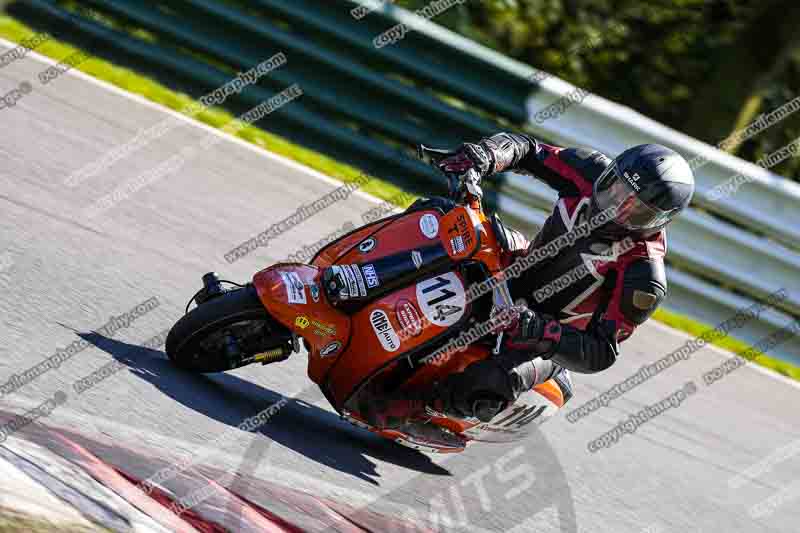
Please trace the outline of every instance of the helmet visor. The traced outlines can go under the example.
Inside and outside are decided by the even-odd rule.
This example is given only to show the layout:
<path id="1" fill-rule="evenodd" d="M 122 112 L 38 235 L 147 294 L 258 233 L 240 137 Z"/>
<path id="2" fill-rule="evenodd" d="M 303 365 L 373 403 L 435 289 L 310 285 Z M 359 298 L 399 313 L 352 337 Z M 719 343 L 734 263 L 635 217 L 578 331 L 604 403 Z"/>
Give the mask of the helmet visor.
<path id="1" fill-rule="evenodd" d="M 611 163 L 598 178 L 594 191 L 595 199 L 600 211 L 612 210 L 614 220 L 618 225 L 631 230 L 645 230 L 657 228 L 665 225 L 680 208 L 666 211 L 645 204 L 639 197 L 638 192 L 639 188 L 637 174 L 622 176 L 619 172 L 616 163 Z"/>

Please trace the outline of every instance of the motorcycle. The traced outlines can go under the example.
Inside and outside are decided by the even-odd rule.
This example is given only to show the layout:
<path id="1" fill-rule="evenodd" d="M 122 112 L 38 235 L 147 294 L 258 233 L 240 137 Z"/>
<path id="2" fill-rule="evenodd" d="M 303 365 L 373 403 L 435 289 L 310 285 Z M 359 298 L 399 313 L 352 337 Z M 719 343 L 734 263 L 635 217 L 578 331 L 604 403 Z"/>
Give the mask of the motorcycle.
<path id="1" fill-rule="evenodd" d="M 165 351 L 174 365 L 195 373 L 220 372 L 256 363 L 269 364 L 280 362 L 300 351 L 301 340 L 308 353 L 308 375 L 343 419 L 402 445 L 430 453 L 461 453 L 470 442 L 509 442 L 526 438 L 532 421 L 539 423 L 553 416 L 564 404 L 564 395 L 554 379 L 531 388 L 486 423 L 476 418 L 461 419 L 427 408 L 425 417 L 390 428 L 373 427 L 363 412 L 367 392 L 382 391 L 388 396 L 422 390 L 471 364 L 496 354 L 504 332 L 491 332 L 458 350 L 442 350 L 463 332 L 514 306 L 503 271 L 512 261 L 509 232 L 496 214 L 488 218 L 482 208 L 478 175 L 474 171 L 461 176 L 447 174 L 451 204 L 447 211 L 431 202 L 412 205 L 407 211 L 378 220 L 348 233 L 319 251 L 309 264 L 278 263 L 256 273 L 251 282 L 243 285 L 218 278 L 214 272 L 203 275 L 203 287 L 191 298 L 184 315 L 169 331 Z M 434 165 L 452 152 L 419 146 L 420 157 Z M 469 289 L 489 280 L 494 281 L 484 294 Z"/>

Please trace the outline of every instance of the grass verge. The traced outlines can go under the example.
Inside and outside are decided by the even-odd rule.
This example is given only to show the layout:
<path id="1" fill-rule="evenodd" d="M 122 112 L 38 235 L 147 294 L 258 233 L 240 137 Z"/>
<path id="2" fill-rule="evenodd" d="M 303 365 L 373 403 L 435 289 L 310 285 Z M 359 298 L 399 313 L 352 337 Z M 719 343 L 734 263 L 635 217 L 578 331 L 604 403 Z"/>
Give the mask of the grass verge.
<path id="1" fill-rule="evenodd" d="M 712 341 L 713 345 L 746 358 L 752 362 L 772 370 L 787 377 L 800 381 L 800 368 L 791 364 L 778 360 L 765 354 L 759 355 L 753 358 L 742 355 L 752 347 L 745 342 L 730 336 Z M 697 337 L 709 330 L 713 330 L 714 326 L 707 325 L 681 314 L 662 309 L 658 309 L 653 316 L 653 318 L 673 328 Z"/>
<path id="2" fill-rule="evenodd" d="M 181 111 L 195 100 L 186 95 L 173 91 L 158 83 L 128 69 L 117 66 L 98 58 L 92 58 L 76 67 L 87 74 L 176 111 Z M 319 153 L 290 142 L 283 138 L 252 126 L 246 126 L 238 132 L 237 136 L 260 147 L 303 164 L 320 172 L 344 182 L 352 181 L 363 174 L 360 170 Z M 652 317 L 669 326 L 697 337 L 712 327 L 680 314 L 660 309 Z M 373 179 L 362 190 L 384 200 L 392 201 L 400 197 L 407 201 L 398 207 L 405 207 L 413 201 L 413 197 L 404 193 L 399 187 L 379 179 Z M 35 34 L 32 28 L 8 16 L 0 16 L 0 37 L 19 43 Z M 800 368 L 762 354 L 752 360 L 756 363 L 793 379 L 800 380 Z M 209 108 L 192 117 L 214 128 L 221 128 L 235 119 L 232 114 L 219 108 Z M 52 40 L 35 49 L 37 52 L 59 61 L 79 50 L 68 44 Z M 711 343 L 739 355 L 751 347 L 746 343 L 730 336 Z"/>
<path id="3" fill-rule="evenodd" d="M 77 525 L 73 526 L 62 524 L 55 524 L 41 519 L 30 517 L 26 515 L 0 508 L 0 533 L 110 533 L 110 530 L 98 527 L 93 527 L 89 528 Z"/>

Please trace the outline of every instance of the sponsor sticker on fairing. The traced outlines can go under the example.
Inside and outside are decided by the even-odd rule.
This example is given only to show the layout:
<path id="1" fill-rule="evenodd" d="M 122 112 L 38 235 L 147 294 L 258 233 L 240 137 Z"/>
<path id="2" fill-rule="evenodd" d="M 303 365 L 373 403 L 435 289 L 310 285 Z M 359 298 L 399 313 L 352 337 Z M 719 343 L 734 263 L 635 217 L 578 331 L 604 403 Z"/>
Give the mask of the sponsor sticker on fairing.
<path id="1" fill-rule="evenodd" d="M 317 284 L 313 284 L 309 286 L 309 291 L 311 295 L 312 299 L 315 303 L 319 302 L 320 298 L 320 290 L 318 285 Z"/>
<path id="2" fill-rule="evenodd" d="M 411 255 L 412 261 L 417 269 L 421 268 L 423 264 L 423 258 L 421 252 L 415 250 L 410 253 L 412 254 Z"/>
<path id="3" fill-rule="evenodd" d="M 375 238 L 370 237 L 359 244 L 358 248 L 360 252 L 366 254 L 373 250 L 376 246 L 377 242 Z"/>
<path id="4" fill-rule="evenodd" d="M 337 330 L 335 325 L 331 324 L 324 323 L 313 318 L 310 322 L 313 327 L 315 328 L 313 332 L 320 337 L 324 337 L 328 336 L 332 337 L 336 335 Z"/>
<path id="5" fill-rule="evenodd" d="M 287 299 L 290 304 L 307 304 L 307 300 L 305 292 L 305 286 L 297 273 L 289 271 L 278 272 L 287 291 Z"/>
<path id="6" fill-rule="evenodd" d="M 338 341 L 335 341 L 330 343 L 324 347 L 320 350 L 320 357 L 329 357 L 335 355 L 339 352 L 342 347 L 342 343 Z"/>
<path id="7" fill-rule="evenodd" d="M 464 242 L 463 236 L 458 236 L 451 239 L 450 243 L 453 251 L 453 255 L 457 255 L 463 253 L 466 248 Z"/>
<path id="8" fill-rule="evenodd" d="M 455 251 L 456 249 L 454 245 L 454 253 L 460 253 L 469 248 L 470 250 L 473 246 L 473 229 L 470 225 L 465 214 L 461 212 L 456 218 L 455 222 L 448 231 L 448 235 L 453 235 L 455 238 L 450 240 L 452 245 L 454 239 L 460 239 L 459 240 L 458 244 L 461 251 Z"/>
<path id="9" fill-rule="evenodd" d="M 395 309 L 396 317 L 399 324 L 404 335 L 409 336 L 418 336 L 422 331 L 422 322 L 421 315 L 411 301 L 403 299 L 399 301 Z"/>
<path id="10" fill-rule="evenodd" d="M 351 265 L 344 265 L 340 267 L 343 274 L 344 279 L 347 284 L 348 288 L 348 293 L 352 296 L 358 295 L 358 287 L 355 276 Z"/>
<path id="11" fill-rule="evenodd" d="M 419 223 L 420 229 L 423 235 L 429 239 L 435 239 L 438 235 L 439 228 L 439 224 L 438 220 L 436 216 L 432 214 L 425 214 L 420 218 Z"/>
<path id="12" fill-rule="evenodd" d="M 368 264 L 362 267 L 362 271 L 365 278 L 367 287 L 372 288 L 378 287 L 380 285 L 380 281 L 375 269 L 374 265 Z"/>
<path id="13" fill-rule="evenodd" d="M 400 349 L 400 341 L 399 337 L 391 323 L 387 314 L 380 309 L 372 310 L 369 318 L 373 329 L 383 348 L 388 352 L 394 352 Z"/>
<path id="14" fill-rule="evenodd" d="M 354 273 L 355 273 L 359 291 L 359 296 L 364 297 L 367 295 L 365 281 L 361 269 L 357 264 L 352 266 Z"/>
<path id="15" fill-rule="evenodd" d="M 363 277 L 359 268 L 358 265 L 342 265 L 340 268 L 344 278 L 348 286 L 348 292 L 353 297 L 361 296 L 362 297 L 366 296 L 366 288 Z"/>

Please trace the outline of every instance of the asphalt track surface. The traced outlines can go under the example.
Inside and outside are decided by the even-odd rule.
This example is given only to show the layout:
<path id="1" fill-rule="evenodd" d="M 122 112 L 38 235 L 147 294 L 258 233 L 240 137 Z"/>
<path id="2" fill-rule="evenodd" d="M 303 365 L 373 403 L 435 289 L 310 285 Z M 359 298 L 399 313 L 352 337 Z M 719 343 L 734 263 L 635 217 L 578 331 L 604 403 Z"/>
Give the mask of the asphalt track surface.
<path id="1" fill-rule="evenodd" d="M 64 178 L 172 113 L 72 71 L 43 87 L 35 78 L 48 64 L 35 53 L 0 70 L 0 93 L 4 94 L 29 79 L 34 89 L 12 108 L 0 110 L 0 316 L 0 384 L 83 336 L 93 345 L 9 396 L 0 398 L 2 409 L 18 411 L 37 405 L 61 389 L 70 392 L 68 401 L 42 422 L 104 443 L 111 461 L 118 446 L 164 460 L 212 452 L 201 464 L 259 479 L 443 531 L 630 532 L 797 532 L 800 515 L 796 504 L 800 459 L 792 453 L 773 461 L 753 480 L 731 486 L 734 476 L 800 438 L 797 411 L 800 391 L 794 384 L 748 365 L 707 387 L 700 376 L 726 358 L 727 354 L 707 347 L 575 424 L 560 414 L 524 443 L 474 445 L 461 455 L 428 457 L 383 441 L 341 421 L 306 377 L 303 354 L 271 367 L 252 366 L 226 374 L 193 377 L 170 367 L 161 351 L 142 348 L 140 343 L 169 327 L 178 318 L 203 273 L 214 269 L 230 279 L 245 281 L 255 272 L 359 217 L 376 202 L 359 193 L 330 207 L 232 265 L 222 259 L 225 252 L 334 188 L 336 183 L 300 166 L 235 140 L 225 139 L 172 173 L 140 190 L 92 220 L 84 210 L 103 195 L 162 162 L 182 148 L 216 133 L 181 118 L 182 126 L 76 187 L 65 186 Z M 612 370 L 598 376 L 577 376 L 573 408 L 684 343 L 687 337 L 659 325 L 645 325 L 624 346 L 623 355 Z M 591 454 L 586 445 L 632 413 L 667 396 L 692 379 L 699 391 L 607 449 Z M 90 332 L 154 295 L 161 305 L 110 339 Z M 82 395 L 72 394 L 71 384 L 116 358 L 127 367 Z M 285 396 L 291 401 L 257 433 L 238 432 L 236 425 Z M 763 516 L 751 512 L 752 504 L 783 494 L 781 504 Z M 335 530 L 340 526 L 300 520 L 311 531 Z M 209 449 L 222 434 L 236 436 L 219 449 Z M 302 515 L 301 508 L 282 511 Z"/>

